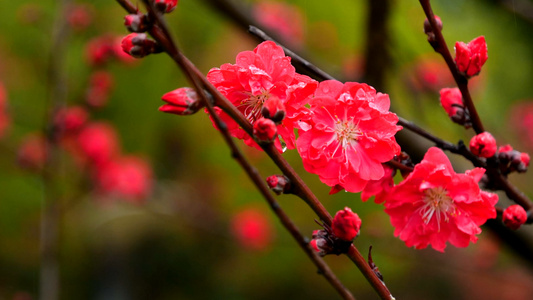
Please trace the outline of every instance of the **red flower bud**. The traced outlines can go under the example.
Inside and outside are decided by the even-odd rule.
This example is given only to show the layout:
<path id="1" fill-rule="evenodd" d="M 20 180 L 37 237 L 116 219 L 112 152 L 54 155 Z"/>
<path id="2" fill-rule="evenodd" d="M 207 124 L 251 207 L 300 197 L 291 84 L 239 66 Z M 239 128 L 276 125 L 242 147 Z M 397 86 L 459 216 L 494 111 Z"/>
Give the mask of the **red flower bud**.
<path id="1" fill-rule="evenodd" d="M 282 175 L 273 175 L 268 177 L 267 178 L 266 180 L 268 185 L 277 195 L 279 195 L 283 193 L 289 193 L 291 185 L 289 180 L 286 176 Z"/>
<path id="2" fill-rule="evenodd" d="M 455 60 L 458 70 L 466 76 L 469 77 L 476 75 L 480 72 L 482 67 L 488 58 L 488 54 L 486 42 L 484 36 L 480 36 L 471 41 L 467 44 L 460 42 L 456 42 L 455 46 L 455 50 L 456 54 Z"/>
<path id="3" fill-rule="evenodd" d="M 86 93 L 86 103 L 90 106 L 94 108 L 98 108 L 102 107 L 106 105 L 109 99 L 114 83 L 113 75 L 106 71 L 97 71 L 92 73 L 89 80 L 89 86 Z"/>
<path id="4" fill-rule="evenodd" d="M 344 209 L 337 212 L 332 222 L 332 231 L 335 236 L 345 241 L 352 241 L 359 233 L 362 221 L 357 214 L 352 212 L 352 211 L 349 207 L 345 207 Z"/>
<path id="5" fill-rule="evenodd" d="M 442 106 L 452 121 L 456 123 L 464 126 L 467 128 L 471 127 L 469 116 L 465 107 L 462 100 L 462 94 L 458 88 L 444 88 L 440 90 L 440 102 Z"/>
<path id="6" fill-rule="evenodd" d="M 324 256 L 332 252 L 332 247 L 327 239 L 320 237 L 316 237 L 318 238 L 315 238 L 310 241 L 310 245 L 320 256 Z"/>
<path id="7" fill-rule="evenodd" d="M 155 41 L 148 39 L 146 33 L 131 33 L 122 39 L 121 45 L 124 52 L 136 58 L 141 58 L 152 53 L 160 52 Z"/>
<path id="8" fill-rule="evenodd" d="M 283 103 L 279 98 L 275 96 L 270 96 L 264 103 L 262 109 L 262 115 L 266 118 L 270 119 L 276 123 L 277 124 L 278 124 L 284 119 L 286 114 L 285 109 Z"/>
<path id="9" fill-rule="evenodd" d="M 79 106 L 73 106 L 59 110 L 55 116 L 54 120 L 55 126 L 61 127 L 66 134 L 78 132 L 87 121 L 89 116 L 87 111 L 83 108 Z"/>
<path id="10" fill-rule="evenodd" d="M 146 15 L 140 14 L 129 14 L 124 17 L 125 21 L 124 24 L 130 32 L 135 32 L 139 33 L 141 32 L 145 32 L 148 28 L 146 17 Z"/>
<path id="11" fill-rule="evenodd" d="M 469 147 L 471 152 L 475 155 L 481 157 L 487 158 L 491 157 L 495 155 L 497 149 L 496 142 L 493 136 L 488 132 L 483 132 L 473 137 L 470 141 Z"/>
<path id="12" fill-rule="evenodd" d="M 503 220 L 504 225 L 513 230 L 517 230 L 523 224 L 527 221 L 527 214 L 523 207 L 519 205 L 511 205 L 504 210 L 502 217 L 502 222 Z"/>
<path id="13" fill-rule="evenodd" d="M 158 111 L 180 115 L 190 115 L 195 113 L 203 107 L 203 103 L 199 101 L 198 96 L 196 92 L 193 88 L 187 87 L 179 88 L 167 93 L 162 96 L 162 100 L 168 103 L 160 107 Z"/>
<path id="14" fill-rule="evenodd" d="M 169 13 L 174 10 L 177 5 L 178 1 L 179 0 L 155 0 L 154 2 L 157 9 L 164 13 Z"/>
<path id="15" fill-rule="evenodd" d="M 258 143 L 267 143 L 272 142 L 276 138 L 277 134 L 277 129 L 276 124 L 272 120 L 265 118 L 261 118 L 254 122 L 253 127 L 253 134 L 255 138 Z"/>
<path id="16" fill-rule="evenodd" d="M 99 167 L 113 159 L 119 152 L 120 148 L 116 131 L 110 124 L 102 122 L 94 122 L 87 125 L 79 134 L 77 140 L 80 153 L 83 158 L 94 166 Z"/>

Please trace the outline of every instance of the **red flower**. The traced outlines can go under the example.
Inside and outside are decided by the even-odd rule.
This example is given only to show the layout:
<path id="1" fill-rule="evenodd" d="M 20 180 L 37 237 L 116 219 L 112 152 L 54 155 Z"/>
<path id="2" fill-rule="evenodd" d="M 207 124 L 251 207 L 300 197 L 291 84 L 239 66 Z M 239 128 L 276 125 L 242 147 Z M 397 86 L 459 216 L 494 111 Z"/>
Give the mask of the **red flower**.
<path id="1" fill-rule="evenodd" d="M 110 124 L 102 122 L 95 122 L 86 126 L 80 133 L 77 138 L 79 150 L 84 158 L 89 162 L 95 166 L 98 167 L 108 162 L 119 153 L 119 146 L 117 134 L 114 128 Z"/>
<path id="2" fill-rule="evenodd" d="M 312 116 L 309 121 L 308 126 L 299 131 L 300 136 L 297 141 L 297 148 L 302 158 L 305 169 L 309 172 L 318 174 L 321 181 L 332 187 L 339 185 L 350 192 L 361 192 L 370 180 L 380 180 L 385 174 L 381 163 L 388 161 L 401 151 L 393 135 L 402 128 L 396 125 L 398 118 L 395 114 L 388 111 L 390 104 L 389 95 L 378 93 L 371 87 L 365 84 L 350 82 L 344 84 L 333 80 L 321 82 L 311 103 Z"/>
<path id="3" fill-rule="evenodd" d="M 301 120 L 307 117 L 308 110 L 304 107 L 306 100 L 316 90 L 317 82 L 306 76 L 295 73 L 295 69 L 290 63 L 290 57 L 285 56 L 283 49 L 272 42 L 268 41 L 260 44 L 252 51 L 245 51 L 238 54 L 235 65 L 225 64 L 218 68 L 211 69 L 207 75 L 207 79 L 231 102 L 235 105 L 252 124 L 260 118 L 264 102 L 271 97 L 278 97 L 286 108 L 286 116 L 278 127 L 278 132 L 289 149 L 294 149 L 294 128 L 299 128 Z M 234 121 L 224 113 L 218 110 L 221 117 L 226 123 L 231 134 L 235 137 L 243 140 L 247 145 L 259 148 L 252 138 Z"/>
<path id="4" fill-rule="evenodd" d="M 486 42 L 484 36 L 480 36 L 471 41 L 467 44 L 460 42 L 456 42 L 455 47 L 456 55 L 455 60 L 458 70 L 464 74 L 469 77 L 476 75 L 480 72 L 482 67 L 488 58 Z"/>
<path id="5" fill-rule="evenodd" d="M 97 186 L 100 192 L 108 195 L 110 194 L 138 203 L 150 193 L 152 184 L 152 171 L 150 165 L 144 160 L 138 157 L 132 156 L 125 156 L 108 162 L 99 168 L 97 174 Z"/>
<path id="6" fill-rule="evenodd" d="M 484 132 L 475 136 L 471 139 L 469 144 L 470 150 L 474 155 L 482 157 L 487 158 L 494 156 L 496 152 L 497 148 L 496 142 L 493 136 L 488 132 Z"/>
<path id="7" fill-rule="evenodd" d="M 511 205 L 505 209 L 502 216 L 502 220 L 504 224 L 504 225 L 513 230 L 516 230 L 520 228 L 527 220 L 527 213 L 522 206 L 518 205 Z"/>
<path id="8" fill-rule="evenodd" d="M 338 211 L 333 219 L 331 228 L 335 236 L 345 241 L 352 241 L 359 233 L 362 221 L 357 214 L 352 212 L 352 211 L 349 207 L 345 207 L 344 210 Z"/>
<path id="9" fill-rule="evenodd" d="M 237 213 L 233 218 L 231 228 L 234 235 L 241 246 L 253 250 L 262 250 L 269 246 L 272 240 L 273 234 L 273 230 L 269 220 L 264 214 L 263 212 L 254 208 L 247 208 Z"/>
<path id="10" fill-rule="evenodd" d="M 471 242 L 477 242 L 477 236 L 481 231 L 480 226 L 488 219 L 497 217 L 494 206 L 498 200 L 498 195 L 479 190 L 478 183 L 485 171 L 481 168 L 476 168 L 463 174 L 456 174 L 453 169 L 446 155 L 439 148 L 431 147 L 420 164 L 419 163 L 403 182 L 397 185 L 385 197 L 385 211 L 390 217 L 391 222 L 395 229 L 395 235 L 405 242 L 408 247 L 413 246 L 417 249 L 423 249 L 430 244 L 436 250 L 443 252 L 447 241 L 457 247 L 466 247 Z"/>

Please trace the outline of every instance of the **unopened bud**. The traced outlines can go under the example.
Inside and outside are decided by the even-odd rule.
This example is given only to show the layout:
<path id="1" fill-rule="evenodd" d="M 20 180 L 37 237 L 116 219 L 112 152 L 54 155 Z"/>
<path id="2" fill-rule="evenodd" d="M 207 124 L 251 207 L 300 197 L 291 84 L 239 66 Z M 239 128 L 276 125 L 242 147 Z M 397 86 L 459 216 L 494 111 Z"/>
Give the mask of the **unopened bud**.
<path id="1" fill-rule="evenodd" d="M 177 5 L 178 1 L 179 0 L 155 0 L 154 2 L 155 6 L 160 12 L 165 13 L 169 13 L 173 11 Z"/>
<path id="2" fill-rule="evenodd" d="M 193 88 L 188 87 L 180 88 L 167 93 L 162 96 L 162 100 L 168 103 L 163 105 L 159 108 L 159 111 L 180 115 L 190 115 L 195 113 L 201 109 L 204 106 L 202 101 L 200 101 L 196 92 Z"/>
<path id="3" fill-rule="evenodd" d="M 286 176 L 282 175 L 274 175 L 267 177 L 266 181 L 268 185 L 271 189 L 274 192 L 278 195 L 282 194 L 283 193 L 290 193 L 291 186 L 290 181 Z"/>
<path id="4" fill-rule="evenodd" d="M 285 109 L 285 108 L 282 102 L 279 98 L 275 96 L 270 96 L 264 103 L 261 112 L 264 117 L 270 119 L 276 123 L 277 124 L 278 124 L 284 119 L 286 114 Z"/>
<path id="5" fill-rule="evenodd" d="M 129 14 L 124 17 L 125 21 L 124 24 L 130 32 L 134 32 L 138 33 L 145 32 L 148 28 L 146 15 L 140 14 Z"/>
<path id="6" fill-rule="evenodd" d="M 500 162 L 500 167 L 503 173 L 507 174 L 511 172 L 516 171 L 520 173 L 526 172 L 530 162 L 530 158 L 527 153 L 523 153 L 513 149 L 510 145 L 504 145 L 499 148 L 497 156 Z"/>
<path id="7" fill-rule="evenodd" d="M 475 136 L 470 140 L 469 147 L 471 152 L 475 155 L 481 157 L 488 158 L 494 156 L 496 152 L 497 148 L 496 141 L 492 135 L 488 132 L 484 132 Z"/>
<path id="8" fill-rule="evenodd" d="M 352 212 L 352 211 L 349 207 L 345 207 L 344 209 L 337 212 L 332 222 L 332 231 L 335 236 L 345 241 L 351 241 L 359 234 L 361 225 L 361 220 L 357 214 Z"/>
<path id="9" fill-rule="evenodd" d="M 268 143 L 273 142 L 277 135 L 277 129 L 276 124 L 272 120 L 265 118 L 260 118 L 254 122 L 253 127 L 253 134 L 255 138 L 258 143 Z"/>
<path id="10" fill-rule="evenodd" d="M 311 239 L 310 245 L 320 256 L 324 256 L 332 252 L 332 247 L 327 239 L 320 237 L 317 238 L 312 240 Z"/>
<path id="11" fill-rule="evenodd" d="M 436 37 L 433 28 L 430 23 L 428 19 L 425 19 L 424 24 L 424 32 L 428 37 L 428 42 L 435 48 L 437 42 L 436 41 Z M 439 31 L 442 31 L 443 25 L 441 20 L 439 16 L 435 16 L 435 18 L 438 28 Z"/>
<path id="12" fill-rule="evenodd" d="M 522 226 L 527 220 L 527 213 L 523 207 L 519 205 L 511 205 L 505 209 L 502 216 L 502 220 L 504 224 L 504 225 L 513 230 L 516 230 Z"/>
<path id="13" fill-rule="evenodd" d="M 155 53 L 162 52 L 155 41 L 148 39 L 146 33 L 131 33 L 122 39 L 121 45 L 124 52 L 136 58 L 141 58 L 150 54 Z"/>
<path id="14" fill-rule="evenodd" d="M 462 94 L 458 88 L 444 88 L 440 90 L 440 102 L 442 106 L 452 121 L 458 124 L 465 126 L 465 128 L 470 128 L 471 124 L 470 118 L 467 110 L 464 106 L 462 99 Z"/>

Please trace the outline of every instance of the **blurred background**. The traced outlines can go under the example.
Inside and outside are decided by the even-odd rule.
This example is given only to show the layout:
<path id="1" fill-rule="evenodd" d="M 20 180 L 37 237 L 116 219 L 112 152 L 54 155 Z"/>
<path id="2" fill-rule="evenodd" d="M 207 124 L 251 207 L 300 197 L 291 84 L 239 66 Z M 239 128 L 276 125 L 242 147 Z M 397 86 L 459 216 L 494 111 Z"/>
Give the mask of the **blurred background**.
<path id="1" fill-rule="evenodd" d="M 158 112 L 163 93 L 188 85 L 182 73 L 164 53 L 136 60 L 122 53 L 119 40 L 128 33 L 123 25 L 125 12 L 114 0 L 75 1 L 3 1 L 0 28 L 0 299 L 26 300 L 39 298 L 40 276 L 49 279 L 55 268 L 42 267 L 41 250 L 53 257 L 44 259 L 59 268 L 60 299 L 336 299 L 337 295 L 284 230 L 236 162 L 204 112 L 182 117 Z M 418 1 L 370 0 L 334 0 L 250 1 L 180 0 L 176 10 L 166 18 L 183 52 L 206 74 L 210 68 L 234 62 L 237 53 L 253 49 L 259 43 L 224 9 L 234 4 L 243 15 L 274 34 L 288 46 L 339 79 L 367 82 L 390 95 L 393 111 L 450 141 L 469 140 L 473 134 L 450 121 L 438 101 L 439 88 L 455 86 L 443 61 L 428 44 L 422 26 L 425 17 Z M 485 227 L 477 243 L 461 250 L 449 245 L 445 252 L 410 249 L 393 236 L 393 229 L 382 207 L 370 201 L 363 203 L 358 194 L 340 193 L 331 196 L 316 175 L 305 173 L 296 150 L 283 153 L 332 214 L 348 205 L 363 219 L 362 232 L 355 243 L 365 257 L 371 244 L 373 257 L 395 299 L 531 299 L 533 292 L 533 229 L 527 225 L 515 232 L 504 231 L 498 219 Z M 489 58 L 480 75 L 470 82 L 472 94 L 486 127 L 501 145 L 510 144 L 517 150 L 531 153 L 533 146 L 533 25 L 531 1 L 450 0 L 433 2 L 434 10 L 444 23 L 443 33 L 451 50 L 455 41 L 467 42 L 483 34 L 488 44 Z M 324 258 L 357 299 L 379 298 L 356 268 L 344 255 Z M 313 212 L 298 198 L 284 194 L 277 199 L 307 237 L 318 227 Z M 263 153 L 239 143 L 264 178 L 279 172 Z M 531 174 L 511 175 L 511 181 L 532 197 Z M 458 172 L 472 167 L 462 159 L 451 157 Z M 424 149 L 432 145 L 407 136 L 412 148 Z M 40 243 L 41 230 L 57 247 Z M 500 206 L 505 207 L 511 203 L 500 193 Z M 62 22 L 68 30 L 60 32 Z"/>

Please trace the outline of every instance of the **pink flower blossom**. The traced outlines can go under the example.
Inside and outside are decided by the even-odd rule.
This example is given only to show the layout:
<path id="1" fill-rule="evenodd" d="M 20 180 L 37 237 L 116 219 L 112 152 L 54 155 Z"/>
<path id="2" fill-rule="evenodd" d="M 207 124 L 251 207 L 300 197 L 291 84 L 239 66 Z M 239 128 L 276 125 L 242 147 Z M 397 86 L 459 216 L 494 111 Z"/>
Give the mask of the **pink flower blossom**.
<path id="1" fill-rule="evenodd" d="M 117 196 L 135 203 L 139 203 L 150 193 L 152 185 L 152 170 L 150 165 L 143 158 L 132 156 L 125 156 L 114 159 L 103 165 L 98 170 L 96 180 L 97 186 L 99 191 L 104 194 Z"/>
<path id="2" fill-rule="evenodd" d="M 480 36 L 471 41 L 467 44 L 460 42 L 456 42 L 455 47 L 456 55 L 455 60 L 458 70 L 464 74 L 469 77 L 476 75 L 480 72 L 482 67 L 488 58 L 487 45 L 484 36 Z"/>
<path id="3" fill-rule="evenodd" d="M 395 229 L 394 234 L 404 241 L 407 246 L 422 249 L 430 245 L 436 250 L 443 252 L 447 241 L 457 247 L 465 247 L 478 239 L 476 235 L 481 232 L 480 226 L 488 219 L 497 217 L 494 206 L 498 200 L 498 195 L 480 190 L 478 183 L 486 170 L 479 167 L 462 174 L 455 173 L 446 155 L 438 148 L 432 146 L 421 161 L 414 169 L 405 180 L 394 187 L 385 197 L 385 211 L 390 217 L 391 222 Z"/>
<path id="4" fill-rule="evenodd" d="M 285 56 L 283 49 L 274 43 L 268 41 L 260 44 L 252 51 L 245 51 L 238 54 L 235 65 L 225 64 L 218 68 L 211 69 L 207 75 L 207 79 L 231 102 L 235 105 L 252 124 L 262 116 L 263 105 L 266 100 L 274 96 L 280 99 L 286 110 L 286 116 L 278 126 L 278 132 L 289 149 L 294 149 L 294 128 L 299 128 L 301 120 L 308 118 L 308 111 L 304 106 L 308 97 L 313 93 L 318 83 L 307 76 L 297 74 L 294 67 L 290 63 L 290 57 Z M 247 145 L 259 148 L 252 138 L 234 121 L 222 111 L 218 110 L 220 116 L 226 123 L 231 134 L 235 137 L 243 140 Z"/>
<path id="5" fill-rule="evenodd" d="M 297 148 L 302 158 L 305 169 L 309 172 L 319 175 L 320 180 L 327 185 L 334 187 L 338 185 L 350 192 L 361 192 L 370 180 L 380 180 L 385 174 L 382 164 L 400 153 L 400 148 L 393 136 L 402 128 L 396 125 L 398 117 L 389 111 L 390 101 L 388 95 L 378 93 L 371 87 L 365 84 L 350 82 L 344 84 L 333 80 L 328 80 L 320 83 L 311 105 L 312 116 L 307 126 L 299 130 L 299 137 L 297 141 Z"/>
<path id="6" fill-rule="evenodd" d="M 243 247 L 252 250 L 263 250 L 271 244 L 273 237 L 273 229 L 270 221 L 263 212 L 255 208 L 246 208 L 237 213 L 233 218 L 231 225 L 231 229 L 239 244 Z"/>
<path id="7" fill-rule="evenodd" d="M 471 138 L 469 145 L 470 150 L 474 155 L 482 157 L 487 158 L 494 156 L 496 152 L 497 148 L 496 141 L 492 135 L 488 132 L 483 132 Z"/>

